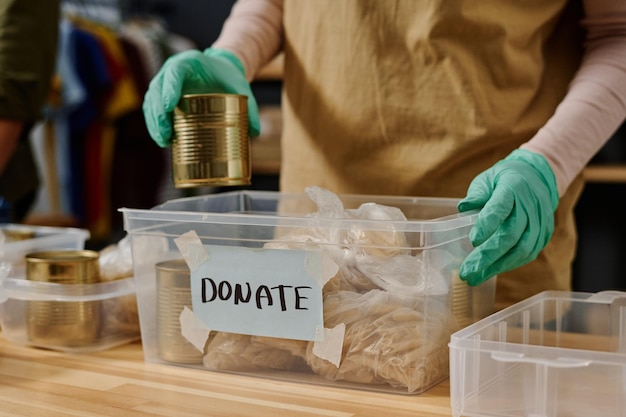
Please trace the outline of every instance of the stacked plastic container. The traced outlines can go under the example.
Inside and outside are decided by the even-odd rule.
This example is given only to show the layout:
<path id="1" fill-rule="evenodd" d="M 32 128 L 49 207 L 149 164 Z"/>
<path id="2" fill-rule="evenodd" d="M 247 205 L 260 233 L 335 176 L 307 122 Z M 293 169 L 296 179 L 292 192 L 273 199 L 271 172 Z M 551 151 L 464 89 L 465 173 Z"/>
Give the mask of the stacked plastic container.
<path id="1" fill-rule="evenodd" d="M 335 195 L 315 187 L 302 194 L 256 191 L 236 191 L 169 201 L 150 210 L 121 209 L 132 248 L 143 347 L 146 361 L 208 370 L 316 384 L 409 394 L 420 394 L 448 377 L 450 334 L 492 313 L 495 279 L 477 287 L 469 287 L 458 278 L 458 267 L 472 247 L 467 237 L 478 213 L 457 213 L 457 199 L 342 195 Z"/>
<path id="2" fill-rule="evenodd" d="M 450 343 L 451 363 L 451 399 L 453 416 L 490 417 L 626 417 L 626 292 L 606 291 L 595 294 L 575 292 L 543 292 L 496 313 L 454 334 Z"/>
<path id="3" fill-rule="evenodd" d="M 4 276 L 17 277 L 23 277 L 25 273 L 25 255 L 38 251 L 71 250 L 76 250 L 83 249 L 86 241 L 90 236 L 89 231 L 82 229 L 75 228 L 55 227 L 33 226 L 13 224 L 0 224 L 1 239 L 0 250 L 0 263 Z"/>
<path id="4" fill-rule="evenodd" d="M 113 281 L 70 285 L 64 283 L 29 280 L 27 276 L 25 256 L 35 253 L 53 255 L 63 252 L 82 251 L 90 234 L 86 229 L 32 226 L 0 223 L 0 321 L 3 337 L 16 344 L 72 352 L 85 352 L 101 350 L 139 339 L 140 335 L 136 303 L 135 284 L 132 277 Z M 56 275 L 63 271 L 54 271 Z"/>

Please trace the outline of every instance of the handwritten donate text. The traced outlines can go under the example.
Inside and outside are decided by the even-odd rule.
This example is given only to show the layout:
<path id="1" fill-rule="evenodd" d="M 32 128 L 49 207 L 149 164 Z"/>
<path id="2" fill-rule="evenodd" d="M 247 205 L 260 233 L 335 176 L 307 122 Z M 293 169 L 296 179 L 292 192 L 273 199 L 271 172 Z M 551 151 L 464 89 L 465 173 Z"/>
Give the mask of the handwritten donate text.
<path id="1" fill-rule="evenodd" d="M 227 281 L 223 281 L 217 282 L 211 278 L 206 277 L 201 279 L 201 297 L 202 303 L 209 303 L 217 301 L 232 301 L 235 305 L 244 304 L 255 303 L 257 309 L 262 310 L 263 308 L 275 306 L 275 301 L 282 311 L 286 311 L 290 308 L 297 310 L 309 310 L 303 304 L 303 300 L 309 299 L 304 294 L 313 287 L 308 286 L 301 286 L 279 285 L 271 287 L 264 285 L 258 285 L 254 290 L 248 282 L 243 284 L 239 283 L 233 284 Z"/>

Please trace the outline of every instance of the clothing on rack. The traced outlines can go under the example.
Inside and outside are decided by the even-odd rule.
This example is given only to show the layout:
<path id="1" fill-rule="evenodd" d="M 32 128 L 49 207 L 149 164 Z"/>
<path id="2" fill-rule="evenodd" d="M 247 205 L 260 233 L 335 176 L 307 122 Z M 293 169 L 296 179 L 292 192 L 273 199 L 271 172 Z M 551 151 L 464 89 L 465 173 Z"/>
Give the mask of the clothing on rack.
<path id="1" fill-rule="evenodd" d="M 156 204 L 162 180 L 166 174 L 166 151 L 155 145 L 148 135 L 141 110 L 141 103 L 149 81 L 168 56 L 182 50 L 196 47 L 191 41 L 181 42 L 182 37 L 168 32 L 159 22 L 148 19 L 127 20 L 113 27 L 81 16 L 64 16 L 60 22 L 60 38 L 56 71 L 56 89 L 46 109 L 48 120 L 55 125 L 56 147 L 56 164 L 59 168 L 59 189 L 49 191 L 60 194 L 60 212 L 72 215 L 80 226 L 90 230 L 92 238 L 97 241 L 110 240 L 111 234 L 123 228 L 117 208 L 124 206 L 148 208 Z"/>

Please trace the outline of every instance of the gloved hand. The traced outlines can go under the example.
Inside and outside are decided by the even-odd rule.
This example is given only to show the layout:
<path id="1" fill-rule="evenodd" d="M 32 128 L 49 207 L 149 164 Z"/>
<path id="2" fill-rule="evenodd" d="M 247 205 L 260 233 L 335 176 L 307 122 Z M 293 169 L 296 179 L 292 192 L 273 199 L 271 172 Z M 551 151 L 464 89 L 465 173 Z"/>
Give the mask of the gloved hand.
<path id="1" fill-rule="evenodd" d="M 460 278 L 470 285 L 477 285 L 496 275 L 519 267 L 535 259 L 540 252 L 548 243 L 554 230 L 554 213 L 558 205 L 559 199 L 555 176 L 547 161 L 542 155 L 522 149 L 516 149 L 508 156 L 474 178 L 470 185 L 466 197 L 457 205 L 460 212 L 481 209 L 468 237 L 475 248 L 466 258 L 459 269 Z"/>
<path id="2" fill-rule="evenodd" d="M 172 126 L 172 113 L 183 94 L 206 93 L 225 93 L 246 95 L 248 107 L 249 135 L 253 137 L 258 136 L 260 132 L 260 124 L 257 104 L 245 75 L 243 66 L 237 57 L 229 51 L 219 49 L 209 48 L 202 52 L 195 50 L 185 51 L 174 55 L 167 59 L 160 70 L 151 81 L 148 89 L 144 97 L 143 108 L 144 117 L 149 134 L 159 146 L 164 147 L 170 145 L 173 131 Z"/>

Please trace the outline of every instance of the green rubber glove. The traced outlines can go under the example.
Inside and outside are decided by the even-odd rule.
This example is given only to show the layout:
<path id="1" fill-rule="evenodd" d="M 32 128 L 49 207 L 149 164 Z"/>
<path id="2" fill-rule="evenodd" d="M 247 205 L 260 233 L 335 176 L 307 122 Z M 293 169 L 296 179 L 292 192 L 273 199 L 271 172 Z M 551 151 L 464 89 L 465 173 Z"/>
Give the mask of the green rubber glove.
<path id="1" fill-rule="evenodd" d="M 555 176 L 547 161 L 542 155 L 518 148 L 508 156 L 474 178 L 468 189 L 467 196 L 457 205 L 460 212 L 480 209 L 477 219 L 468 237 L 475 248 L 465 259 L 460 268 L 460 278 L 470 285 L 477 285 L 498 274 L 520 267 L 535 259 L 549 241 L 554 230 L 554 213 L 558 205 L 559 198 Z"/>
<path id="2" fill-rule="evenodd" d="M 183 94 L 210 93 L 225 93 L 247 95 L 248 111 L 249 133 L 252 138 L 260 134 L 260 125 L 258 107 L 249 83 L 246 79 L 243 66 L 237 57 L 229 51 L 219 49 L 209 48 L 202 52 L 195 50 L 185 51 L 174 55 L 167 59 L 159 71 L 151 81 L 143 100 L 143 110 L 146 126 L 151 137 L 161 147 L 170 146 L 173 132 L 172 125 L 172 113 Z"/>

